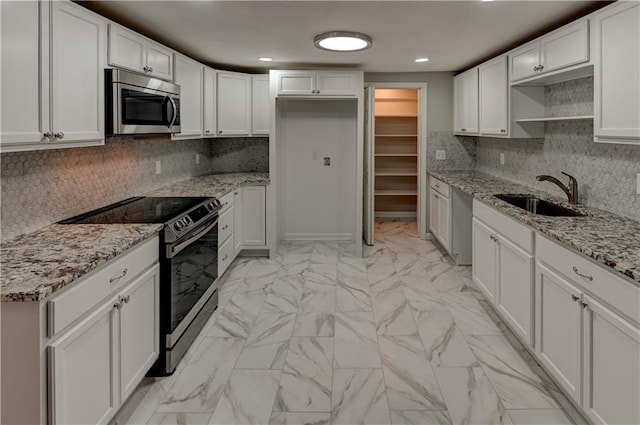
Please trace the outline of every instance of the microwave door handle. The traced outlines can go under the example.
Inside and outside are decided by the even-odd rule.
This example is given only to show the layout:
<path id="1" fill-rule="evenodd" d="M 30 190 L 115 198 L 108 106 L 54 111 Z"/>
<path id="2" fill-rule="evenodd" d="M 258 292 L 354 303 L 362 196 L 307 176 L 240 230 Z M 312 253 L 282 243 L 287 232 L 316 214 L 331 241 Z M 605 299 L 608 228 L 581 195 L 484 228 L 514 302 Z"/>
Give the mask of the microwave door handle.
<path id="1" fill-rule="evenodd" d="M 178 110 L 177 112 L 177 107 L 175 102 L 171 96 L 167 96 L 172 105 L 173 111 L 172 118 L 169 124 L 169 128 L 173 127 L 174 124 L 177 118 Z"/>
<path id="2" fill-rule="evenodd" d="M 169 127 L 171 126 L 171 123 L 169 117 L 169 110 L 168 112 L 169 106 L 169 101 L 170 97 L 169 96 L 165 96 L 162 103 L 162 119 L 163 123 Z"/>

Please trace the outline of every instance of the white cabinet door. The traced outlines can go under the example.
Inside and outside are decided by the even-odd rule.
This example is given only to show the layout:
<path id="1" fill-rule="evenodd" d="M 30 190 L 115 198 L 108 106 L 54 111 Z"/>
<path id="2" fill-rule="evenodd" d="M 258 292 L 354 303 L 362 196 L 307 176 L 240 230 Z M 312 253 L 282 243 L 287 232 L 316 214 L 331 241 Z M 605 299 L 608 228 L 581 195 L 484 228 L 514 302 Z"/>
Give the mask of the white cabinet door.
<path id="1" fill-rule="evenodd" d="M 497 306 L 514 331 L 532 347 L 534 346 L 533 323 L 533 302 L 534 298 L 533 289 L 533 276 L 534 261 L 533 256 L 527 253 L 503 237 L 498 236 L 498 278 L 499 286 Z"/>
<path id="2" fill-rule="evenodd" d="M 582 379 L 581 313 L 581 291 L 564 278 L 537 260 L 536 267 L 536 350 L 539 359 L 576 403 L 581 404 Z"/>
<path id="3" fill-rule="evenodd" d="M 244 233 L 243 226 L 243 219 L 244 221 L 243 212 L 244 207 L 243 202 L 243 192 L 242 188 L 237 188 L 234 192 L 234 198 L 233 202 L 234 206 L 233 215 L 234 213 L 234 227 L 233 231 L 234 239 L 234 257 L 238 255 L 242 248 L 243 238 Z"/>
<path id="4" fill-rule="evenodd" d="M 588 296 L 584 296 L 583 302 L 587 305 L 584 310 L 584 344 L 585 364 L 583 408 L 595 423 L 612 424 L 640 424 L 640 350 L 640 330 Z"/>
<path id="5" fill-rule="evenodd" d="M 310 95 L 315 93 L 316 84 L 315 73 L 310 71 L 288 71 L 277 74 L 278 95 Z"/>
<path id="6" fill-rule="evenodd" d="M 534 41 L 520 47 L 509 54 L 510 68 L 510 81 L 515 81 L 536 75 L 540 64 L 540 41 Z"/>
<path id="7" fill-rule="evenodd" d="M 54 143 L 61 142 L 104 140 L 104 73 L 106 53 L 106 22 L 96 15 L 70 2 L 52 2 L 52 42 L 51 60 L 52 80 L 52 130 L 54 134 Z"/>
<path id="8" fill-rule="evenodd" d="M 217 77 L 217 114 L 218 136 L 236 135 L 250 135 L 251 131 L 251 76 L 246 74 L 222 72 L 218 72 Z"/>
<path id="9" fill-rule="evenodd" d="M 478 69 L 475 68 L 465 73 L 464 79 L 465 89 L 464 87 L 465 120 L 464 130 L 466 133 L 477 134 L 479 130 L 478 119 L 479 98 L 478 85 Z"/>
<path id="10" fill-rule="evenodd" d="M 169 49 L 159 44 L 147 40 L 146 45 L 146 62 L 148 69 L 148 75 L 170 81 L 173 79 L 173 52 Z"/>
<path id="11" fill-rule="evenodd" d="M 625 143 L 640 144 L 640 72 L 640 2 L 616 2 L 592 17 L 592 57 L 594 64 L 594 134 L 596 142 Z"/>
<path id="12" fill-rule="evenodd" d="M 540 39 L 541 53 L 540 72 L 547 72 L 589 61 L 588 26 L 587 19 L 568 25 Z"/>
<path id="13" fill-rule="evenodd" d="M 245 246 L 266 246 L 266 190 L 265 186 L 244 186 L 242 189 L 242 244 Z"/>
<path id="14" fill-rule="evenodd" d="M 356 79 L 354 75 L 350 73 L 345 73 L 324 71 L 316 73 L 316 94 L 327 96 L 346 95 L 356 95 Z"/>
<path id="15" fill-rule="evenodd" d="M 111 23 L 109 25 L 109 38 L 108 61 L 109 65 L 127 69 L 142 73 L 145 72 L 146 62 L 145 41 L 144 37 L 118 25 Z"/>
<path id="16" fill-rule="evenodd" d="M 479 82 L 480 126 L 480 133 L 485 135 L 508 136 L 508 93 L 507 70 L 507 63 L 506 56 L 503 56 L 479 66 Z"/>
<path id="17" fill-rule="evenodd" d="M 114 298 L 105 304 L 48 348 L 49 360 L 49 378 L 51 417 L 52 424 L 106 424 L 119 406 L 119 396 L 117 392 L 117 384 L 113 379 L 113 372 L 118 369 L 117 318 Z"/>
<path id="18" fill-rule="evenodd" d="M 175 75 L 175 82 L 181 86 L 180 109 L 180 118 L 181 132 L 173 137 L 182 138 L 194 138 L 201 137 L 203 132 L 203 65 L 191 59 L 181 55 L 176 55 L 174 77 Z"/>
<path id="19" fill-rule="evenodd" d="M 270 118 L 270 94 L 269 75 L 252 75 L 252 119 L 251 134 L 268 135 L 270 126 L 269 122 Z"/>
<path id="20" fill-rule="evenodd" d="M 447 251 L 450 251 L 450 241 L 451 237 L 450 220 L 450 200 L 442 195 L 438 194 L 437 198 L 438 200 L 438 233 L 439 239 L 443 246 Z"/>
<path id="21" fill-rule="evenodd" d="M 492 230 L 474 217 L 472 220 L 472 265 L 472 276 L 473 280 L 481 289 L 491 303 L 496 304 L 498 275 L 497 274 L 497 247 Z"/>
<path id="22" fill-rule="evenodd" d="M 466 105 L 465 86 L 465 81 L 464 74 L 454 76 L 454 132 L 464 132 L 465 124 L 465 109 Z"/>
<path id="23" fill-rule="evenodd" d="M 435 237 L 439 239 L 439 234 L 438 234 L 440 226 L 439 213 L 439 205 L 438 194 L 434 189 L 430 189 L 429 204 L 429 228 L 431 232 Z"/>
<path id="24" fill-rule="evenodd" d="M 0 28 L 1 62 L 1 103 L 0 142 L 1 146 L 37 143 L 48 143 L 49 139 L 43 135 L 50 132 L 49 109 L 49 58 L 47 46 L 49 45 L 49 14 L 50 3 L 33 1 L 1 1 L 0 6 L 1 24 Z"/>
<path id="25" fill-rule="evenodd" d="M 204 67 L 204 103 L 203 107 L 204 137 L 211 137 L 216 136 L 217 132 L 216 123 L 217 116 L 216 111 L 216 71 L 210 68 Z"/>
<path id="26" fill-rule="evenodd" d="M 159 341 L 159 300 L 158 296 L 159 284 L 159 266 L 156 265 L 143 274 L 122 291 L 121 296 L 122 305 L 120 309 L 120 392 L 122 401 L 126 400 L 136 387 L 158 357 Z"/>

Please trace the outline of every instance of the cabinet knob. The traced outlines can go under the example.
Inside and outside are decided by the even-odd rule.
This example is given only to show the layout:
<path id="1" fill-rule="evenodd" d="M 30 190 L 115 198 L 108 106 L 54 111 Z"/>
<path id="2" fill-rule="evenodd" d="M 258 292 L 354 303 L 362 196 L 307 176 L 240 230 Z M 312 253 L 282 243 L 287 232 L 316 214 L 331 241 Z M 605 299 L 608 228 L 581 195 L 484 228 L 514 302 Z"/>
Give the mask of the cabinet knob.
<path id="1" fill-rule="evenodd" d="M 504 129 L 499 130 L 502 132 L 500 133 L 506 133 L 506 130 Z"/>
<path id="2" fill-rule="evenodd" d="M 151 66 L 149 69 L 149 72 L 153 72 L 153 68 Z"/>
<path id="3" fill-rule="evenodd" d="M 219 130 L 218 133 L 221 134 L 224 132 L 221 130 Z"/>
<path id="4" fill-rule="evenodd" d="M 228 257 L 228 254 L 224 254 L 226 255 L 221 259 L 224 261 L 226 261 Z"/>
<path id="5" fill-rule="evenodd" d="M 538 70 L 541 71 L 543 70 L 544 66 L 545 65 L 539 65 Z"/>
<path id="6" fill-rule="evenodd" d="M 316 91 L 317 94 L 320 94 L 320 90 L 318 88 Z"/>
<path id="7" fill-rule="evenodd" d="M 146 66 L 144 66 L 143 69 L 144 72 L 148 72 L 149 70 L 150 69 Z"/>
<path id="8" fill-rule="evenodd" d="M 130 295 L 127 295 L 123 297 L 122 300 L 123 303 L 126 304 L 130 301 Z"/>
<path id="9" fill-rule="evenodd" d="M 64 133 L 61 131 L 54 134 L 55 139 L 56 138 L 59 139 L 63 139 L 64 137 Z"/>
<path id="10" fill-rule="evenodd" d="M 234 191 L 234 195 L 238 195 L 238 191 Z"/>
<path id="11" fill-rule="evenodd" d="M 571 297 L 574 302 L 577 302 L 579 299 L 579 297 L 574 294 L 572 294 Z"/>
<path id="12" fill-rule="evenodd" d="M 210 130 L 206 130 L 205 132 L 206 134 L 210 134 Z"/>
<path id="13" fill-rule="evenodd" d="M 44 133 L 43 132 L 43 136 L 46 138 L 51 139 L 53 137 L 53 133 L 49 131 L 48 131 Z"/>
<path id="14" fill-rule="evenodd" d="M 538 68 L 538 66 L 534 66 L 533 69 L 534 71 L 538 71 L 539 66 Z"/>
<path id="15" fill-rule="evenodd" d="M 583 309 L 587 308 L 588 306 L 588 304 L 584 302 L 581 303 Z"/>

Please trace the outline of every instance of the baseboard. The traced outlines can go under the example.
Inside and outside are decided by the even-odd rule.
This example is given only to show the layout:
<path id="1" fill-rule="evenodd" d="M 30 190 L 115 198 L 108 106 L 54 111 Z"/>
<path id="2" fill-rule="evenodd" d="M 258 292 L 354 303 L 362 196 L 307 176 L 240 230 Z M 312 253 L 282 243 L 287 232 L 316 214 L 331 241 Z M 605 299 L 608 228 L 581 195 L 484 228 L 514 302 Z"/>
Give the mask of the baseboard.
<path id="1" fill-rule="evenodd" d="M 306 240 L 329 241 L 349 241 L 353 240 L 352 234 L 348 233 L 284 233 L 282 240 L 288 241 L 297 240 Z"/>

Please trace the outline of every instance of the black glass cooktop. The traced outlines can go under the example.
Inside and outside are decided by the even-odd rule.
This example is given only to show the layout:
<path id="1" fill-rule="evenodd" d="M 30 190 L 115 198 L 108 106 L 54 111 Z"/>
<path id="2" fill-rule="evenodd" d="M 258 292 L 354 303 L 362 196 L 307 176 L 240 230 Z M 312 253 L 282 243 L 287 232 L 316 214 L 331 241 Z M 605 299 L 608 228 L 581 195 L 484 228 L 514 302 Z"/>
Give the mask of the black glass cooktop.
<path id="1" fill-rule="evenodd" d="M 61 221 L 60 224 L 109 224 L 120 223 L 124 224 L 131 223 L 165 223 L 177 217 L 192 208 L 211 198 L 203 197 L 134 197 L 96 210 Z"/>

